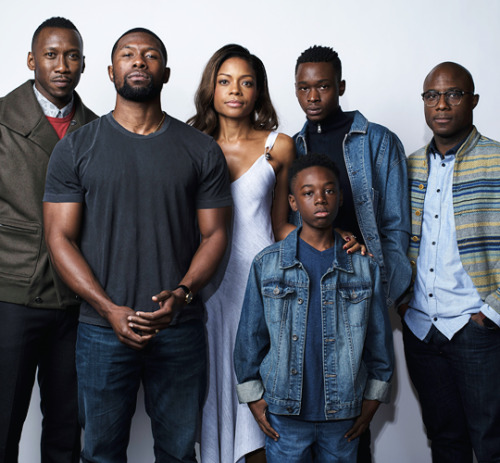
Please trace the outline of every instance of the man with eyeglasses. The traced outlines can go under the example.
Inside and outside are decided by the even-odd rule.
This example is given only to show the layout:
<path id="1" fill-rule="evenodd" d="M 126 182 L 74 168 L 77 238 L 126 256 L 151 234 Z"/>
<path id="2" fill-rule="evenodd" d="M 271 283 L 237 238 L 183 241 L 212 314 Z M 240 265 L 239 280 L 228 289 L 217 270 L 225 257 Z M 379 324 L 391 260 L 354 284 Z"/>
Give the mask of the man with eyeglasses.
<path id="1" fill-rule="evenodd" d="M 423 97 L 426 122 L 435 135 L 429 144 L 409 157 L 409 167 L 412 225 L 409 256 L 413 269 L 414 283 L 406 304 L 400 306 L 399 311 L 403 321 L 403 336 L 408 369 L 421 403 L 423 419 L 431 443 L 433 462 L 471 463 L 473 451 L 479 462 L 500 462 L 500 167 L 500 143 L 482 136 L 473 125 L 473 111 L 479 101 L 479 95 L 474 94 L 474 82 L 468 70 L 456 63 L 444 62 L 435 67 L 425 78 Z"/>

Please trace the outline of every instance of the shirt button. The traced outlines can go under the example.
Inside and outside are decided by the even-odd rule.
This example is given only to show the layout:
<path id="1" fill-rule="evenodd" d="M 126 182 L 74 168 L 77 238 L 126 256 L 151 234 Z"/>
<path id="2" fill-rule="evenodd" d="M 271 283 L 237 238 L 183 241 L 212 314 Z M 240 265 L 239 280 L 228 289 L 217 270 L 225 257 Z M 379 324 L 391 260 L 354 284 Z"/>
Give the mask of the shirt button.
<path id="1" fill-rule="evenodd" d="M 434 321 L 436 322 L 438 319 L 437 317 L 434 317 L 433 320 Z"/>
<path id="2" fill-rule="evenodd" d="M 444 167 L 446 166 L 445 163 L 442 163 L 441 166 Z"/>
<path id="3" fill-rule="evenodd" d="M 297 374 L 297 370 L 296 369 L 292 369 L 291 372 L 292 375 L 296 375 Z"/>
<path id="4" fill-rule="evenodd" d="M 424 185 L 422 184 L 421 184 L 417 187 L 421 190 L 425 189 L 424 188 Z"/>
<path id="5" fill-rule="evenodd" d="M 430 268 L 430 272 L 434 272 L 434 269 L 432 268 Z"/>
<path id="6" fill-rule="evenodd" d="M 434 241 L 433 240 L 432 245 L 436 245 L 436 242 Z"/>
<path id="7" fill-rule="evenodd" d="M 429 293 L 429 297 L 433 297 L 433 294 L 431 293 Z"/>
<path id="8" fill-rule="evenodd" d="M 436 219 L 440 216 L 436 214 L 435 217 Z"/>
<path id="9" fill-rule="evenodd" d="M 41 297 L 37 296 L 36 298 L 35 296 L 34 302 L 38 304 L 39 304 L 43 303 L 43 299 Z"/>
<path id="10" fill-rule="evenodd" d="M 417 242 L 418 241 L 418 237 L 416 236 L 414 236 L 411 238 L 413 242 Z"/>
<path id="11" fill-rule="evenodd" d="M 439 189 L 435 190 L 439 193 L 441 190 Z"/>
<path id="12" fill-rule="evenodd" d="M 293 336 L 292 334 L 292 339 L 293 341 L 297 341 L 298 339 L 298 337 L 295 333 Z"/>
<path id="13" fill-rule="evenodd" d="M 420 210 L 416 210 L 415 213 L 416 216 L 420 216 L 421 215 L 421 211 Z"/>
<path id="14" fill-rule="evenodd" d="M 298 302 L 299 305 L 303 304 L 303 299 L 302 298 L 298 298 L 297 302 Z"/>

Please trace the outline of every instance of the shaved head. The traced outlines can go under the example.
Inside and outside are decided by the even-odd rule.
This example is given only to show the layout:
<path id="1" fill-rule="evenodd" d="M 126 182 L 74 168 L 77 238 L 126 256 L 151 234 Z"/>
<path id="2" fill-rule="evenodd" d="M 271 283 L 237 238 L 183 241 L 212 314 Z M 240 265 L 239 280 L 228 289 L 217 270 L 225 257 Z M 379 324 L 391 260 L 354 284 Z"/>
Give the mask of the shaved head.
<path id="1" fill-rule="evenodd" d="M 432 80 L 434 76 L 439 74 L 442 72 L 447 72 L 458 77 L 463 78 L 465 83 L 467 84 L 467 88 L 463 88 L 464 91 L 470 91 L 474 92 L 475 88 L 473 78 L 470 72 L 466 68 L 461 65 L 457 63 L 451 62 L 444 62 L 439 64 L 432 69 L 427 76 L 424 81 L 424 90 L 427 83 Z"/>

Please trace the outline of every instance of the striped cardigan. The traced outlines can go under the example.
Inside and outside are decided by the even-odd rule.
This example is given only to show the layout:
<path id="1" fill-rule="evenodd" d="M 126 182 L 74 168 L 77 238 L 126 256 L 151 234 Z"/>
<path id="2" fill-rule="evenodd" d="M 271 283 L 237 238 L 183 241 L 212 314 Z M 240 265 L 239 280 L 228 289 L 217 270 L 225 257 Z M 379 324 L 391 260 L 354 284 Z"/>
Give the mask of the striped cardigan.
<path id="1" fill-rule="evenodd" d="M 482 299 L 500 314 L 500 143 L 482 136 L 474 127 L 467 139 L 457 152 L 453 176 L 453 187 L 452 192 L 457 241 L 461 261 L 464 268 L 471 278 Z M 412 231 L 408 254 L 412 267 L 414 281 L 416 270 L 416 264 L 421 236 L 424 200 L 426 192 L 428 175 L 428 154 L 429 144 L 408 157 L 408 168 L 411 203 L 411 221 Z"/>

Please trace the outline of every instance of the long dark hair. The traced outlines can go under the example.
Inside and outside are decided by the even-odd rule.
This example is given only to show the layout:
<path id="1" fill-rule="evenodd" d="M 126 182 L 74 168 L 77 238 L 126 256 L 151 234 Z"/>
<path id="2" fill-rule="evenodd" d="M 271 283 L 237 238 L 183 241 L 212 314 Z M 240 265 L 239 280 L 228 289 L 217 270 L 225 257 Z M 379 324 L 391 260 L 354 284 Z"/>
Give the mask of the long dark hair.
<path id="1" fill-rule="evenodd" d="M 186 122 L 199 130 L 213 136 L 218 129 L 218 116 L 213 104 L 216 82 L 216 78 L 220 68 L 226 60 L 233 57 L 237 57 L 242 59 L 249 63 L 256 75 L 256 84 L 258 95 L 251 118 L 253 128 L 259 130 L 275 130 L 278 126 L 278 120 L 276 112 L 272 104 L 268 88 L 267 75 L 262 61 L 256 56 L 251 54 L 248 49 L 236 44 L 228 44 L 216 51 L 207 64 L 203 72 L 201 80 L 195 96 L 195 100 L 196 114 Z"/>

